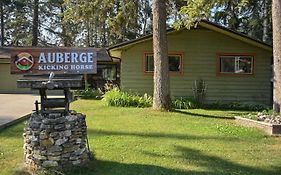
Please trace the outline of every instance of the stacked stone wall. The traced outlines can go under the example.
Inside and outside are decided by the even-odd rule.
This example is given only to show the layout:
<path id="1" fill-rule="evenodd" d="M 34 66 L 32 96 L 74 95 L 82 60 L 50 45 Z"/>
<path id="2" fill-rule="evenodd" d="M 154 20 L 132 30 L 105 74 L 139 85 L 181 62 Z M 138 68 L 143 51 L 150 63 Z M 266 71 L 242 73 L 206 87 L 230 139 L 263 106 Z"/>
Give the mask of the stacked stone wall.
<path id="1" fill-rule="evenodd" d="M 62 168 L 72 166 L 81 165 L 85 163 L 89 160 L 89 151 L 87 148 L 87 128 L 85 119 L 85 115 L 78 113 L 74 113 L 67 115 L 60 113 L 52 113 L 45 115 L 33 113 L 28 121 L 23 133 L 24 139 L 24 151 L 25 163 L 27 167 L 32 169 L 51 168 Z"/>

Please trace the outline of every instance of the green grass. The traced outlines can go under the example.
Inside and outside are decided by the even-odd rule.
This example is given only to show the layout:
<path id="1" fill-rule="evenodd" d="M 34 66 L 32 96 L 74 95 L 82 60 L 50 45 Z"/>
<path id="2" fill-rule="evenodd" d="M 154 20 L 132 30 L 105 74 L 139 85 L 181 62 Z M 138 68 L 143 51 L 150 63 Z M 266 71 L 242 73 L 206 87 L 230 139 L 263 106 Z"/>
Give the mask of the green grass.
<path id="1" fill-rule="evenodd" d="M 72 108 L 87 115 L 88 135 L 91 149 L 95 155 L 95 159 L 89 163 L 86 167 L 74 169 L 68 173 L 75 175 L 82 174 L 105 175 L 163 175 L 208 174 L 212 175 L 223 174 L 241 174 L 246 175 L 248 174 L 259 175 L 281 174 L 281 138 L 269 137 L 259 130 L 237 126 L 231 118 L 236 115 L 245 114 L 245 112 L 212 110 L 184 110 L 166 113 L 154 111 L 148 108 L 143 109 L 139 108 L 121 108 L 104 106 L 101 101 L 87 100 L 80 100 L 72 103 Z M 21 123 L 0 132 L 0 174 L 11 174 L 20 169 L 23 161 L 22 142 L 22 130 L 25 124 Z"/>

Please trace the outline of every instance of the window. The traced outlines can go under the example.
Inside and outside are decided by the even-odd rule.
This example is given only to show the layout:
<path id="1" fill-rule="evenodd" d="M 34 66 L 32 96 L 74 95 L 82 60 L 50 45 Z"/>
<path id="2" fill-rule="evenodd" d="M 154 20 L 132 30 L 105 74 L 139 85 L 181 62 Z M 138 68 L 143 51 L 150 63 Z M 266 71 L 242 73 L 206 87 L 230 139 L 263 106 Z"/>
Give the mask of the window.
<path id="1" fill-rule="evenodd" d="M 253 74 L 254 70 L 254 56 L 250 55 L 248 55 L 242 56 L 244 55 L 238 56 L 226 55 L 222 55 L 220 56 L 219 57 L 219 73 L 222 74 L 240 74 L 242 75 Z"/>
<path id="2" fill-rule="evenodd" d="M 181 73 L 182 71 L 182 54 L 168 54 L 168 56 L 169 62 L 168 60 L 169 66 L 169 71 L 172 73 Z M 144 62 L 145 69 L 144 67 L 145 72 L 153 72 L 154 70 L 154 65 L 153 54 L 145 54 L 145 64 Z"/>
<path id="3" fill-rule="evenodd" d="M 116 80 L 117 77 L 116 76 L 117 74 L 116 65 L 98 65 L 97 68 L 97 76 L 98 76 L 103 79 L 106 80 L 112 80 L 110 81 Z"/>

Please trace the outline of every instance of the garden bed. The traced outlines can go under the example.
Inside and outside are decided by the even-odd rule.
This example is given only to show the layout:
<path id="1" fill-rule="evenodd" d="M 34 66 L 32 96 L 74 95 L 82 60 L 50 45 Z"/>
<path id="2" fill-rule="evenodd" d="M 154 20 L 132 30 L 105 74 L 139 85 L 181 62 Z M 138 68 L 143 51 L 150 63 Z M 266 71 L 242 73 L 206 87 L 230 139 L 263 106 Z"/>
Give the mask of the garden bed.
<path id="1" fill-rule="evenodd" d="M 258 121 L 246 118 L 240 117 L 235 117 L 236 122 L 244 126 L 251 127 L 259 128 L 260 129 L 264 131 L 268 134 L 272 136 L 281 136 L 281 124 L 273 124 L 260 121 Z"/>

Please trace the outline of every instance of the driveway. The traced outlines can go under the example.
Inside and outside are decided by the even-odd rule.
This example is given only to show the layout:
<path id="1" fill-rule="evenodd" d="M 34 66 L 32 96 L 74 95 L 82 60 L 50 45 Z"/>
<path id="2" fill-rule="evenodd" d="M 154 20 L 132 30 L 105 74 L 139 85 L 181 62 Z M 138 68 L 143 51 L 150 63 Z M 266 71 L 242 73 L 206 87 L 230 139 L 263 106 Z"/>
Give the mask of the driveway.
<path id="1" fill-rule="evenodd" d="M 34 102 L 39 99 L 39 96 L 38 95 L 28 94 L 0 94 L 0 128 L 10 124 L 12 122 L 30 113 L 35 109 Z"/>

